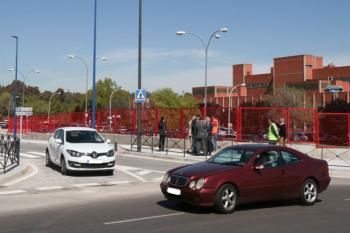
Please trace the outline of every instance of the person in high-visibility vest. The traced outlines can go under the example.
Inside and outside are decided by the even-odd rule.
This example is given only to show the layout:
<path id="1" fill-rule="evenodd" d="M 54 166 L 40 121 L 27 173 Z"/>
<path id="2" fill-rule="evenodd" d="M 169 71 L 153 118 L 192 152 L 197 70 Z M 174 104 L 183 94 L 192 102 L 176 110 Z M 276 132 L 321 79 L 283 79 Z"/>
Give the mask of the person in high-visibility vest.
<path id="1" fill-rule="evenodd" d="M 217 148 L 217 140 L 219 128 L 219 123 L 218 119 L 213 116 L 212 117 L 211 122 L 212 128 L 212 132 L 211 130 L 212 138 L 213 150 L 214 152 Z"/>
<path id="2" fill-rule="evenodd" d="M 267 137 L 268 137 L 269 144 L 273 144 L 273 145 L 277 144 L 277 142 L 279 138 L 277 125 L 270 119 L 268 119 L 269 126 L 268 129 Z"/>

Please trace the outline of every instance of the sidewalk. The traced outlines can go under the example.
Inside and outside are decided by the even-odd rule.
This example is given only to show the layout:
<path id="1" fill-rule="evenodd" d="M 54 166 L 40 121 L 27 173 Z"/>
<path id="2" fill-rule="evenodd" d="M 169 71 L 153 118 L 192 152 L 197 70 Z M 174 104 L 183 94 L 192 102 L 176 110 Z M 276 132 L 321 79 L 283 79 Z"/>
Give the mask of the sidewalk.
<path id="1" fill-rule="evenodd" d="M 23 161 L 20 165 L 5 173 L 1 172 L 0 173 L 0 188 L 3 187 L 5 187 L 12 183 L 12 182 L 21 178 L 31 173 L 33 169 L 28 163 L 24 162 Z"/>

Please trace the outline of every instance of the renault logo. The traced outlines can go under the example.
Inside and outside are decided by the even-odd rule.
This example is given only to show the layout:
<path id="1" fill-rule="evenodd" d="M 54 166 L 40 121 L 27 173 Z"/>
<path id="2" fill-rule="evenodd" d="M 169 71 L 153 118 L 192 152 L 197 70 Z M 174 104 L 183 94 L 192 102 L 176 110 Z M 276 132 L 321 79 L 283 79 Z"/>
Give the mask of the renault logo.
<path id="1" fill-rule="evenodd" d="M 95 152 L 92 152 L 92 156 L 93 158 L 97 158 L 98 155 L 97 152 L 93 151 Z"/>

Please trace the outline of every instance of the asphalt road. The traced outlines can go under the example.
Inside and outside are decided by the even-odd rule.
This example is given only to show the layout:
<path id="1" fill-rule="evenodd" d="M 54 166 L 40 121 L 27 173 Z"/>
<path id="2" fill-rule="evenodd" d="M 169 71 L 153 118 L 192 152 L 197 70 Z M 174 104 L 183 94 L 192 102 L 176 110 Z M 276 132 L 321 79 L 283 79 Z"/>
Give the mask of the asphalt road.
<path id="1" fill-rule="evenodd" d="M 0 219 L 1 233 L 20 232 L 30 232 L 34 233 L 49 232 L 65 233 L 72 232 L 112 232 L 133 233 L 140 232 L 144 233 L 213 232 L 274 232 L 278 233 L 299 232 L 336 233 L 349 232 L 350 200 L 350 180 L 344 179 L 333 179 L 331 185 L 328 190 L 319 196 L 319 200 L 314 206 L 304 207 L 295 202 L 275 202 L 245 205 L 239 207 L 233 214 L 225 215 L 218 214 L 209 209 L 197 208 L 169 201 L 164 200 L 159 189 L 159 182 L 153 179 L 163 175 L 159 172 L 181 165 L 170 161 L 150 160 L 126 156 L 118 156 L 119 165 L 126 167 L 136 167 L 142 170 L 129 169 L 127 173 L 117 170 L 116 175 L 108 177 L 99 174 L 79 175 L 64 178 L 55 170 L 43 166 L 44 158 L 22 158 L 38 167 L 38 173 L 24 181 L 23 181 L 0 190 L 23 189 L 29 191 L 25 193 L 6 195 L 0 195 Z M 116 181 L 130 180 L 130 183 L 121 183 L 113 185 L 77 186 L 71 186 L 74 184 L 90 182 L 95 184 L 111 180 Z M 24 145 L 21 150 L 29 154 L 44 147 L 40 145 Z M 43 185 L 62 186 L 66 188 L 58 190 L 39 191 L 36 187 Z"/>

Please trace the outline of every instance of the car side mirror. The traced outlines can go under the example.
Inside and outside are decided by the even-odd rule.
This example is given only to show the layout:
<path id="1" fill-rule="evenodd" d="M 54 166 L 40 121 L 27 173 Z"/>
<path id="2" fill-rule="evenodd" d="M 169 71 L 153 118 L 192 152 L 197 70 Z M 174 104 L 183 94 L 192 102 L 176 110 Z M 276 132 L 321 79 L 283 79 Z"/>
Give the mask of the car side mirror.
<path id="1" fill-rule="evenodd" d="M 61 139 L 60 138 L 56 138 L 58 139 L 55 139 L 55 142 L 59 144 L 62 144 L 63 143 Z"/>
<path id="2" fill-rule="evenodd" d="M 264 165 L 262 164 L 256 164 L 254 167 L 255 170 L 263 170 L 264 169 Z"/>

